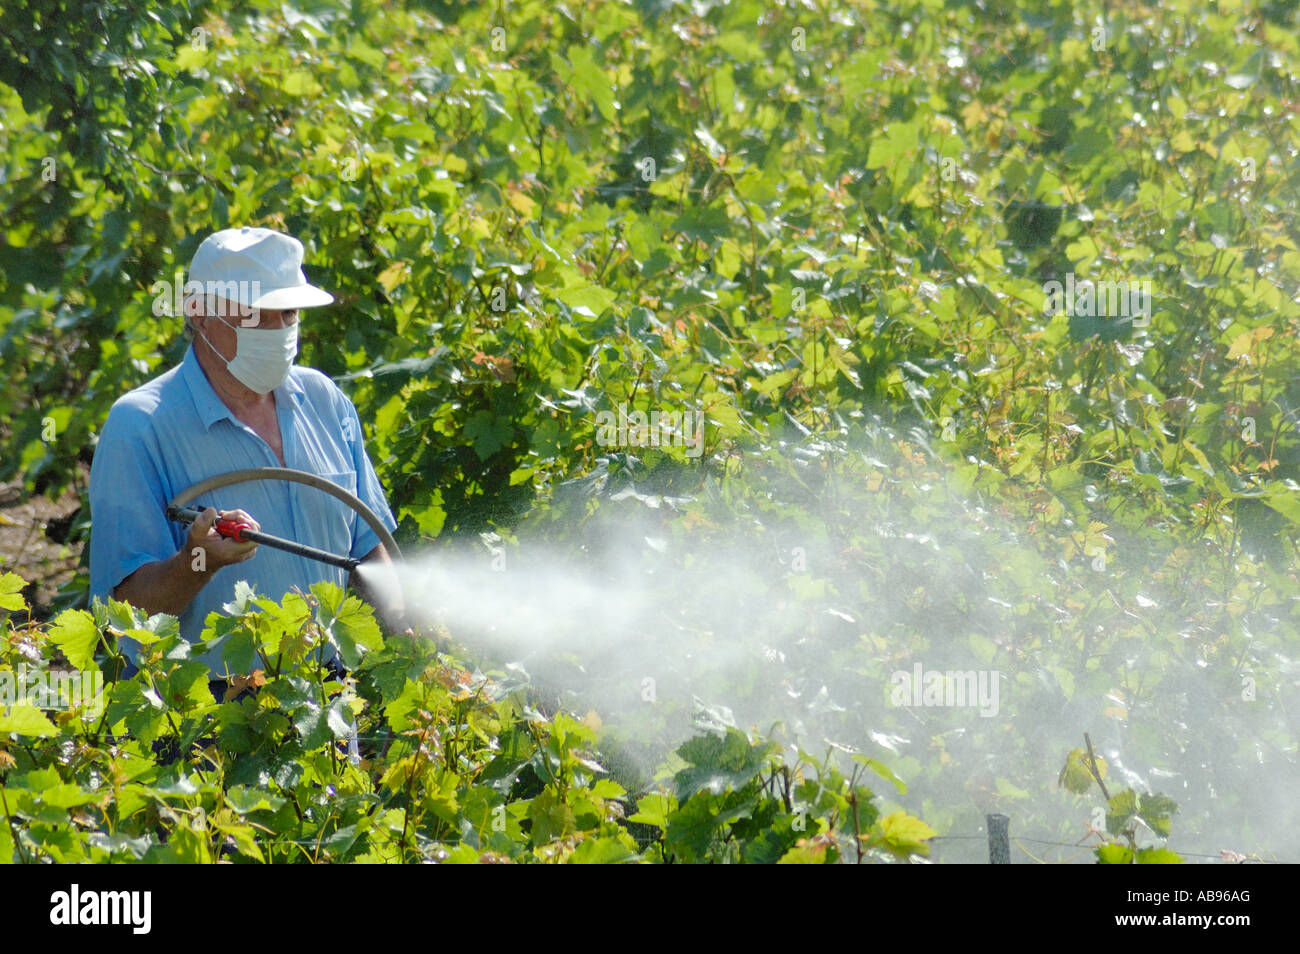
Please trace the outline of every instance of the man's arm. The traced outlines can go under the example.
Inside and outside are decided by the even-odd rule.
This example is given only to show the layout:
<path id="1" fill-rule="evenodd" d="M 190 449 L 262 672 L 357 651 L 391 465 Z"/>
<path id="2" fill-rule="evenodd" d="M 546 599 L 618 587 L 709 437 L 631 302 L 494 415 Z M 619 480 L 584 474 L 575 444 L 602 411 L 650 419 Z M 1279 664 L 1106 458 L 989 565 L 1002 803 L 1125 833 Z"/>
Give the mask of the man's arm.
<path id="1" fill-rule="evenodd" d="M 350 575 L 350 583 L 362 599 L 374 608 L 381 624 L 390 633 L 402 632 L 411 624 L 405 617 L 405 602 L 399 577 L 390 555 L 382 543 L 376 543 L 362 556 L 358 555 L 370 541 L 378 538 L 370 527 L 358 518 L 358 532 L 354 537 L 350 555 L 360 559 L 361 565 Z M 346 396 L 334 386 L 338 414 L 343 426 L 357 476 L 357 495 L 392 532 L 397 526 L 361 436 L 363 432 L 356 408 Z"/>
<path id="2" fill-rule="evenodd" d="M 221 538 L 212 528 L 218 513 L 209 508 L 180 536 L 177 525 L 164 515 L 171 489 L 163 479 L 165 454 L 155 429 L 154 399 L 133 392 L 116 402 L 106 421 L 95 452 L 90 475 L 90 507 L 93 520 L 90 541 L 91 592 L 94 597 L 124 599 L 150 614 L 164 612 L 179 616 L 221 567 L 251 558 L 257 546 Z M 124 650 L 133 660 L 136 650 L 134 642 L 125 636 Z M 224 514 L 257 524 L 240 510 Z"/>
<path id="3" fill-rule="evenodd" d="M 169 558 L 142 565 L 114 588 L 113 597 L 133 604 L 151 615 L 160 612 L 179 616 L 220 568 L 253 558 L 257 548 L 257 543 L 236 541 L 221 537 L 212 527 L 219 513 L 209 506 L 191 525 L 184 546 Z M 257 531 L 261 526 L 242 510 L 220 512 L 220 516 L 248 523 Z"/>

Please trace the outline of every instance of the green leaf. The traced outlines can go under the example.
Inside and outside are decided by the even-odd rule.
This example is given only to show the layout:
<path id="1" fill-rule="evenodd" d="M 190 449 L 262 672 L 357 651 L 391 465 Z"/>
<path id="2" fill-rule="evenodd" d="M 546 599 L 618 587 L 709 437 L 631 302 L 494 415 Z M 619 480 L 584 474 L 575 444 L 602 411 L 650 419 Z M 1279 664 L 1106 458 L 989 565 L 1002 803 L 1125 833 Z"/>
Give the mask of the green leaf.
<path id="1" fill-rule="evenodd" d="M 214 702 L 209 683 L 211 674 L 206 664 L 197 660 L 188 660 L 177 667 L 163 680 L 159 683 L 159 691 L 165 704 L 176 710 L 185 711 L 210 705 Z"/>
<path id="2" fill-rule="evenodd" d="M 225 802 L 232 810 L 241 815 L 263 810 L 272 811 L 277 811 L 287 802 L 284 798 L 271 792 L 254 789 L 243 786 L 234 786 L 225 793 Z"/>
<path id="3" fill-rule="evenodd" d="M 1133 853 L 1129 848 L 1116 844 L 1106 844 L 1098 847 L 1095 851 L 1099 864 L 1130 864 L 1133 859 Z"/>
<path id="4" fill-rule="evenodd" d="M 1113 835 L 1118 835 L 1122 833 L 1132 818 L 1138 813 L 1138 795 L 1133 789 L 1125 789 L 1110 798 L 1106 820 L 1106 827 L 1108 832 Z"/>
<path id="5" fill-rule="evenodd" d="M 803 838 L 780 858 L 777 864 L 828 864 L 833 863 L 837 855 L 832 841 L 822 838 Z"/>
<path id="6" fill-rule="evenodd" d="M 301 737 L 304 750 L 311 751 L 319 748 L 331 740 L 331 727 L 320 706 L 315 701 L 308 701 L 294 716 L 294 725 Z"/>
<path id="7" fill-rule="evenodd" d="M 766 756 L 771 747 L 770 742 L 753 747 L 744 733 L 730 728 L 724 737 L 713 735 L 697 736 L 678 748 L 678 755 L 692 766 L 677 773 L 674 779 L 676 796 L 682 804 L 698 791 L 705 790 L 715 795 L 743 787 L 763 768 Z"/>
<path id="8" fill-rule="evenodd" d="M 694 207 L 683 212 L 671 225 L 671 229 L 694 241 L 703 241 L 710 244 L 724 236 L 729 232 L 731 225 L 725 209 L 715 206 L 703 208 Z"/>
<path id="9" fill-rule="evenodd" d="M 563 302 L 576 312 L 587 317 L 597 317 L 610 307 L 617 298 L 617 293 L 601 286 L 588 283 L 562 289 L 555 293 L 555 298 Z"/>
<path id="10" fill-rule="evenodd" d="M 667 827 L 668 817 L 677 808 L 677 802 L 672 796 L 658 793 L 651 793 L 641 798 L 637 803 L 637 812 L 627 819 L 630 822 L 654 826 L 662 830 Z"/>
<path id="11" fill-rule="evenodd" d="M 345 739 L 351 736 L 356 730 L 355 726 L 349 718 L 350 714 L 347 707 L 347 701 L 343 694 L 339 694 L 327 708 L 327 726 L 335 738 Z"/>
<path id="12" fill-rule="evenodd" d="M 1132 316 L 1094 316 L 1071 314 L 1068 318 L 1069 336 L 1076 341 L 1083 341 L 1095 337 L 1103 341 L 1114 341 L 1131 337 L 1133 320 Z"/>
<path id="13" fill-rule="evenodd" d="M 886 848 L 898 858 L 905 859 L 913 854 L 928 855 L 929 849 L 928 840 L 938 834 L 924 822 L 899 810 L 882 818 L 877 823 L 881 841 Z"/>
<path id="14" fill-rule="evenodd" d="M 27 604 L 21 593 L 28 583 L 19 576 L 11 572 L 0 573 L 0 610 L 19 611 L 27 609 Z"/>
<path id="15" fill-rule="evenodd" d="M 575 830 L 575 820 L 572 808 L 560 800 L 556 793 L 547 789 L 534 798 L 528 807 L 528 817 L 532 822 L 532 840 L 534 845 L 543 845 L 557 838 L 561 838 Z"/>
<path id="16" fill-rule="evenodd" d="M 19 860 L 16 852 L 10 828 L 8 824 L 0 824 L 0 865 L 6 865 L 14 863 Z"/>
<path id="17" fill-rule="evenodd" d="M 323 582 L 312 585 L 311 591 L 319 600 L 314 617 L 331 644 L 337 649 L 349 669 L 357 669 L 364 654 L 383 647 L 382 633 L 370 607 L 355 596 L 347 595 L 334 583 Z"/>
<path id="18" fill-rule="evenodd" d="M 175 777 L 148 790 L 156 797 L 165 799 L 174 798 L 188 798 L 198 793 L 200 789 L 195 780 L 196 776 L 192 776 L 184 774 L 180 774 Z"/>
<path id="19" fill-rule="evenodd" d="M 99 643 L 100 635 L 93 616 L 85 610 L 66 610 L 56 618 L 49 631 L 49 638 L 62 652 L 72 666 L 79 670 L 89 670 L 95 668 L 95 650 Z"/>
<path id="20" fill-rule="evenodd" d="M 365 653 L 376 651 L 383 647 L 382 632 L 371 608 L 356 597 L 350 596 L 344 603 L 329 628 L 329 633 L 337 646 L 346 666 L 350 669 L 357 669 Z"/>
<path id="21" fill-rule="evenodd" d="M 44 738 L 56 736 L 59 732 L 55 725 L 36 707 L 24 704 L 0 708 L 0 735 L 11 733 L 27 736 Z"/>
<path id="22" fill-rule="evenodd" d="M 242 615 L 250 610 L 250 603 L 257 597 L 251 585 L 246 581 L 241 579 L 236 581 L 233 589 L 234 599 L 223 604 L 223 611 L 233 616 Z"/>
<path id="23" fill-rule="evenodd" d="M 1147 848 L 1138 850 L 1136 858 L 1136 864 L 1183 864 L 1183 858 L 1174 852 L 1165 849 Z"/>
<path id="24" fill-rule="evenodd" d="M 616 121 L 617 113 L 613 88 L 604 71 L 595 61 L 592 49 L 586 46 L 574 46 L 569 49 L 568 56 L 573 72 L 573 80 L 576 87 L 590 96 L 601 115 L 608 122 Z"/>
<path id="25" fill-rule="evenodd" d="M 773 826 L 760 831 L 743 845 L 742 854 L 747 863 L 756 864 L 795 863 L 794 859 L 785 860 L 785 856 L 791 851 L 802 836 L 793 826 L 791 817 L 783 817 Z"/>
<path id="26" fill-rule="evenodd" d="M 229 208 L 229 203 L 221 187 L 213 185 L 212 214 L 212 227 L 214 231 L 228 228 L 230 223 Z"/>
<path id="27" fill-rule="evenodd" d="M 475 452 L 482 460 L 486 460 L 509 443 L 513 436 L 513 429 L 508 420 L 499 417 L 487 411 L 477 411 L 465 424 L 464 435 L 473 445 Z"/>
<path id="28" fill-rule="evenodd" d="M 451 849 L 445 858 L 441 858 L 440 864 L 478 864 L 481 860 L 478 852 L 473 846 L 462 842 Z"/>
<path id="29" fill-rule="evenodd" d="M 866 164 L 868 168 L 877 168 L 891 166 L 904 156 L 921 149 L 921 121 L 893 122 L 888 125 L 883 134 L 877 133 L 872 138 Z"/>
<path id="30" fill-rule="evenodd" d="M 573 864 L 615 864 L 636 861 L 636 854 L 618 839 L 613 837 L 586 838 L 568 858 L 567 862 Z"/>
<path id="31" fill-rule="evenodd" d="M 98 793 L 85 791 L 75 784 L 61 783 L 42 787 L 37 793 L 40 801 L 45 806 L 67 810 L 76 807 L 94 802 L 104 796 Z"/>
<path id="32" fill-rule="evenodd" d="M 1155 832 L 1163 837 L 1167 837 L 1171 834 L 1172 824 L 1171 816 L 1177 811 L 1177 806 L 1174 800 L 1166 796 L 1158 794 L 1148 794 L 1141 797 L 1138 802 L 1138 814 Z"/>
<path id="33" fill-rule="evenodd" d="M 222 617 L 218 622 L 218 626 L 231 626 L 231 630 L 222 646 L 222 659 L 227 665 L 232 673 L 247 674 L 255 668 L 258 662 L 256 636 L 247 626 L 241 625 L 240 621 Z"/>
<path id="34" fill-rule="evenodd" d="M 1085 794 L 1093 783 L 1094 777 L 1091 768 L 1091 762 L 1085 749 L 1077 748 L 1068 754 L 1067 761 L 1058 778 L 1058 785 L 1076 794 Z M 1096 765 L 1103 781 L 1107 774 L 1107 766 L 1103 758 L 1096 757 Z"/>
<path id="35" fill-rule="evenodd" d="M 888 766 L 874 758 L 854 754 L 853 760 L 863 765 L 894 785 L 900 794 L 906 794 L 907 786 Z"/>
<path id="36" fill-rule="evenodd" d="M 1282 482 L 1278 481 L 1268 484 L 1266 495 L 1262 498 L 1265 504 L 1285 517 L 1294 524 L 1300 525 L 1300 487 L 1296 487 L 1292 481 Z"/>
<path id="37" fill-rule="evenodd" d="M 1071 137 L 1071 141 L 1063 156 L 1066 162 L 1073 164 L 1083 164 L 1095 156 L 1108 151 L 1113 147 L 1113 134 L 1110 130 L 1097 125 L 1087 125 L 1076 130 Z"/>
<path id="38" fill-rule="evenodd" d="M 219 827 L 220 831 L 231 839 L 240 853 L 259 862 L 265 862 L 265 858 L 256 840 L 256 831 L 251 825 L 231 824 L 224 824 Z"/>
<path id="39" fill-rule="evenodd" d="M 670 814 L 665 832 L 665 847 L 674 854 L 680 855 L 682 860 L 689 863 L 699 861 L 706 855 L 715 833 L 721 825 L 716 809 L 708 797 L 702 796 L 692 799 Z"/>

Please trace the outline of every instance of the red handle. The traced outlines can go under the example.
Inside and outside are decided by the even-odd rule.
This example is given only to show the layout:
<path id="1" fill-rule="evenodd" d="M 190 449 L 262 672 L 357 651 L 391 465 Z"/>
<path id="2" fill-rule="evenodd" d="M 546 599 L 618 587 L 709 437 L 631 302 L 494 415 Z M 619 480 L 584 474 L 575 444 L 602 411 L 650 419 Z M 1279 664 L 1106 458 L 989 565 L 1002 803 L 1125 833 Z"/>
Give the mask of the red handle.
<path id="1" fill-rule="evenodd" d="M 232 539 L 237 542 L 245 542 L 241 535 L 243 531 L 252 529 L 250 524 L 232 519 L 219 519 L 215 522 L 214 527 L 218 534 L 224 537 Z"/>

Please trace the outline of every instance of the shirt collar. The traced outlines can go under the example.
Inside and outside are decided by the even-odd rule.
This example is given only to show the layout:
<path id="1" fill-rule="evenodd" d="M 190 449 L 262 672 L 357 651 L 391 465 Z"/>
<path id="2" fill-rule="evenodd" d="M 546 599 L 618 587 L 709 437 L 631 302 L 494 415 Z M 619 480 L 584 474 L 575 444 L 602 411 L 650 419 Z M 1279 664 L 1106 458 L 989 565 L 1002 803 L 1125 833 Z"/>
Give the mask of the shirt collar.
<path id="1" fill-rule="evenodd" d="M 234 416 L 214 390 L 197 358 L 193 342 L 191 342 L 181 366 L 181 374 L 192 396 L 196 410 L 205 429 L 210 429 L 213 424 L 223 419 L 235 420 Z M 284 383 L 275 390 L 278 399 L 293 395 L 298 401 L 306 393 L 297 379 L 295 364 Z M 283 406 L 283 400 L 277 400 L 277 406 Z"/>

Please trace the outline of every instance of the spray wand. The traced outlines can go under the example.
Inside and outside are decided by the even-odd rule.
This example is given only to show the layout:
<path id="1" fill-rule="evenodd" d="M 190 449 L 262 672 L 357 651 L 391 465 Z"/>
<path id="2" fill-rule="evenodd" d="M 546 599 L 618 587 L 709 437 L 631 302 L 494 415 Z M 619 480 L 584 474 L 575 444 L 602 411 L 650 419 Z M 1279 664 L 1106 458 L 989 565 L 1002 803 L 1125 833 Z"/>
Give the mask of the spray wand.
<path id="1" fill-rule="evenodd" d="M 213 527 L 220 536 L 240 542 L 255 542 L 311 559 L 352 571 L 360 564 L 360 559 L 343 556 L 259 531 L 253 530 L 249 524 L 236 520 L 218 518 Z M 169 506 L 165 513 L 169 519 L 186 524 L 192 524 L 203 512 L 203 508 Z"/>

